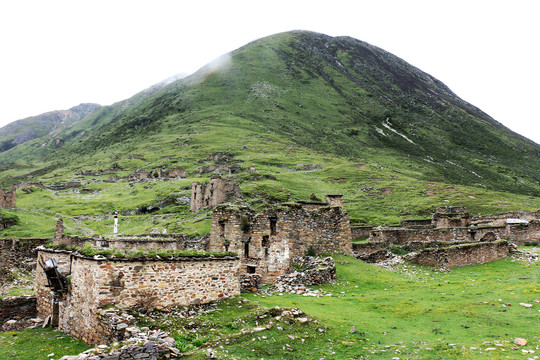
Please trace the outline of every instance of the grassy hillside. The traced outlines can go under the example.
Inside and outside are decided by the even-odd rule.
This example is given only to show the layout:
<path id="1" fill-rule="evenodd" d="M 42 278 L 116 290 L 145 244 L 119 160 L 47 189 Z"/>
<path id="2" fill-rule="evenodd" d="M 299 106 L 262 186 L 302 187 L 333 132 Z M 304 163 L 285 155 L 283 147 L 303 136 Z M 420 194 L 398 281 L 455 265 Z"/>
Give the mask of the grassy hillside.
<path id="1" fill-rule="evenodd" d="M 42 190 L 28 193 L 18 190 L 18 215 L 24 222 L 41 224 L 32 229 L 17 227 L 5 230 L 3 236 L 34 233 L 50 234 L 56 217 L 79 217 L 68 221 L 68 231 L 105 234 L 111 230 L 105 219 L 116 208 L 124 214 L 132 214 L 145 205 L 161 203 L 166 196 L 187 197 L 191 181 L 204 181 L 214 174 L 196 172 L 199 167 L 214 164 L 208 156 L 218 153 L 229 153 L 229 162 L 245 170 L 253 165 L 258 172 L 221 173 L 239 181 L 248 202 L 258 208 L 269 202 L 306 199 L 313 193 L 322 198 L 327 193 L 344 193 L 345 206 L 355 221 L 373 224 L 393 224 L 404 218 L 426 217 L 439 205 L 463 205 L 480 214 L 514 210 L 537 210 L 540 206 L 540 146 L 510 131 L 475 107 L 458 98 L 442 83 L 383 50 L 351 38 L 333 38 L 310 32 L 289 32 L 258 40 L 228 54 L 190 76 L 175 82 L 148 96 L 139 96 L 101 109 L 57 135 L 64 140 L 61 148 L 42 141 L 31 141 L 0 154 L 0 182 L 5 185 L 23 181 L 39 181 L 48 184 L 75 180 L 96 191 L 91 194 Z M 196 233 L 207 231 L 198 221 L 208 216 L 207 209 L 198 214 L 189 214 L 188 205 L 174 202 L 153 215 L 129 215 L 130 225 L 120 229 L 128 234 L 146 231 L 184 231 Z M 115 175 L 122 177 L 139 169 L 147 169 L 185 167 L 189 178 L 180 181 L 106 182 L 108 176 L 76 176 L 80 170 L 116 169 Z"/>

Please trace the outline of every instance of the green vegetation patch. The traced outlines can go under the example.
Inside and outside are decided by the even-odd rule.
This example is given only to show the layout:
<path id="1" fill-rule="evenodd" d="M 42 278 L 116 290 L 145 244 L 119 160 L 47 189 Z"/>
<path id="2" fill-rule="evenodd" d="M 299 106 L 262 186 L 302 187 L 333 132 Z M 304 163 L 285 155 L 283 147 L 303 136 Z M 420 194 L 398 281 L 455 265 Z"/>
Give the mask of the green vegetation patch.
<path id="1" fill-rule="evenodd" d="M 170 259 L 191 257 L 192 258 L 206 258 L 210 257 L 215 258 L 236 257 L 238 254 L 231 252 L 213 252 L 181 250 L 163 249 L 156 249 L 152 250 L 146 249 L 125 249 L 109 248 L 95 247 L 87 243 L 82 247 L 72 246 L 64 244 L 50 245 L 47 247 L 53 250 L 60 250 L 71 251 L 87 257 L 102 256 L 109 259 L 124 259 L 128 260 L 145 259 Z"/>
<path id="2" fill-rule="evenodd" d="M 22 360 L 48 360 L 52 358 L 58 359 L 65 355 L 76 355 L 92 347 L 87 344 L 74 339 L 61 332 L 48 328 L 40 328 L 17 331 L 0 332 L 0 359 L 5 360 L 13 359 Z"/>

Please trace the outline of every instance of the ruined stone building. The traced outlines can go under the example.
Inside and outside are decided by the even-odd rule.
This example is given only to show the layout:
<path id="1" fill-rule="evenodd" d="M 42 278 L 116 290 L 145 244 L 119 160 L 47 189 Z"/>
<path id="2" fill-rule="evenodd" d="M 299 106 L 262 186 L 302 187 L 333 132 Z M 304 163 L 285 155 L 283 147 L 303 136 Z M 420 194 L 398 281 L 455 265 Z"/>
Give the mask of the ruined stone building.
<path id="1" fill-rule="evenodd" d="M 388 249 L 398 246 L 409 251 L 420 251 L 414 261 L 425 265 L 436 266 L 462 266 L 483 263 L 508 256 L 511 244 L 522 245 L 526 243 L 540 243 L 540 212 L 522 212 L 498 214 L 476 217 L 472 217 L 465 207 L 439 207 L 432 216 L 431 223 L 426 220 L 414 221 L 403 221 L 400 227 L 381 227 L 370 231 L 368 242 L 354 244 L 354 253 L 358 258 L 367 259 L 377 259 L 384 255 Z"/>
<path id="2" fill-rule="evenodd" d="M 206 184 L 195 182 L 192 184 L 191 207 L 190 206 L 191 211 L 196 211 L 205 207 L 214 207 L 234 199 L 242 199 L 242 194 L 239 185 L 233 180 L 226 181 L 219 177 L 214 177 Z"/>
<path id="3" fill-rule="evenodd" d="M 104 256 L 84 256 L 76 252 L 41 248 L 38 253 L 38 259 L 44 263 L 54 258 L 60 273 L 66 280 L 69 275 L 70 281 L 59 285 L 39 265 L 36 270 L 37 315 L 44 319 L 51 316 L 53 326 L 58 326 L 59 330 L 91 344 L 109 343 L 114 337 L 114 333 L 126 328 L 128 324 L 114 322 L 111 309 L 153 309 L 158 305 L 166 308 L 179 305 L 190 305 L 210 302 L 241 294 L 238 276 L 239 260 L 234 256 L 216 256 L 168 258 L 146 258 L 134 259 L 108 258 Z"/>
<path id="4" fill-rule="evenodd" d="M 341 205 L 341 195 L 332 195 L 327 198 L 328 202 L 301 202 L 284 204 L 266 209 L 258 213 L 247 207 L 228 205 L 220 205 L 213 211 L 211 232 L 208 245 L 208 251 L 231 251 L 237 253 L 241 260 L 240 272 L 255 274 L 261 275 L 262 281 L 270 283 L 288 270 L 289 260 L 296 256 L 303 256 L 310 251 L 319 254 L 326 252 L 338 251 L 352 254 L 352 244 L 349 217 Z"/>
<path id="5" fill-rule="evenodd" d="M 436 228 L 468 227 L 472 218 L 472 214 L 464 207 L 458 207 L 446 206 L 444 207 L 438 207 L 435 212 L 432 216 L 432 225 Z"/>
<path id="6" fill-rule="evenodd" d="M 0 189 L 0 208 L 15 208 L 16 206 L 16 189 L 14 188 L 11 189 L 6 191 L 1 188 Z"/>

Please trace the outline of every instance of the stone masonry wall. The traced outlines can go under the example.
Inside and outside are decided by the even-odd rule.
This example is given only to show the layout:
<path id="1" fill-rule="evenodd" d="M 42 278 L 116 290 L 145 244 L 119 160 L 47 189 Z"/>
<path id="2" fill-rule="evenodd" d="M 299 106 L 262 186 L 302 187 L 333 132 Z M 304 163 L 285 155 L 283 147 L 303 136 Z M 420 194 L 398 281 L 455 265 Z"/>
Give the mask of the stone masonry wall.
<path id="1" fill-rule="evenodd" d="M 156 249 L 187 250 L 202 251 L 206 250 L 206 245 L 208 240 L 208 236 L 197 237 L 192 237 L 182 234 L 176 234 L 168 236 L 151 234 L 153 235 L 139 236 L 116 237 L 108 239 L 97 239 L 91 242 L 95 246 L 118 248 Z"/>
<path id="2" fill-rule="evenodd" d="M 6 191 L 1 188 L 0 189 L 0 208 L 15 208 L 16 206 L 16 190 L 15 188 Z"/>
<path id="3" fill-rule="evenodd" d="M 448 268 L 462 266 L 481 264 L 491 261 L 507 257 L 509 253 L 509 245 L 505 240 L 491 242 L 482 242 L 459 245 L 435 249 L 431 248 L 420 251 L 412 260 L 417 263 L 423 265 Z"/>
<path id="4" fill-rule="evenodd" d="M 512 212 L 495 214 L 472 217 L 471 221 L 471 225 L 478 226 L 506 226 L 506 219 L 520 219 L 530 221 L 540 221 L 540 210 L 533 212 Z"/>
<path id="5" fill-rule="evenodd" d="M 192 185 L 191 205 L 190 207 L 191 211 L 196 211 L 205 207 L 213 207 L 226 202 L 231 198 L 241 198 L 242 194 L 239 186 L 234 180 L 226 181 L 219 177 L 211 179 L 206 185 L 195 181 Z"/>
<path id="6" fill-rule="evenodd" d="M 34 293 L 35 293 L 37 300 L 36 304 L 37 310 L 37 316 L 45 320 L 49 315 L 53 315 L 53 309 L 56 305 L 54 303 L 54 297 L 48 285 L 47 277 L 39 264 L 36 268 L 35 283 Z M 44 262 L 53 258 L 58 262 L 58 267 L 61 273 L 65 275 L 69 275 L 71 270 L 71 256 L 69 252 L 53 252 L 38 250 L 37 258 L 41 257 Z"/>
<path id="7" fill-rule="evenodd" d="M 50 240 L 47 238 L 22 238 L 20 239 L 15 238 L 11 239 L 0 239 L 0 267 L 19 267 L 31 264 L 35 264 L 35 261 L 37 253 L 36 247 L 44 244 Z"/>
<path id="8" fill-rule="evenodd" d="M 272 282 L 288 270 L 290 259 L 296 256 L 303 256 L 309 251 L 313 251 L 317 254 L 335 251 L 341 251 L 352 255 L 351 233 L 348 214 L 339 206 L 330 206 L 320 207 L 315 210 L 307 210 L 299 204 L 288 204 L 267 209 L 258 214 L 246 207 L 220 206 L 214 211 L 212 219 L 212 228 L 209 241 L 208 251 L 232 251 L 238 253 L 242 262 L 241 273 L 256 273 L 261 275 L 264 282 Z"/>
<path id="9" fill-rule="evenodd" d="M 100 311 L 104 306 L 114 306 L 120 309 L 150 309 L 158 305 L 164 307 L 212 302 L 239 294 L 238 261 L 237 257 L 213 258 L 198 258 L 194 257 L 172 260 L 163 260 L 147 259 L 138 261 L 97 259 L 87 258 L 77 255 L 71 255 L 71 277 L 69 294 L 59 301 L 59 326 L 60 330 L 92 344 L 103 342 L 110 330 L 108 325 L 103 323 Z M 44 272 L 40 268 L 36 275 L 38 303 L 38 315 L 43 318 L 52 313 L 53 305 Z M 66 253 L 61 251 L 41 250 L 40 255 L 47 259 L 53 257 L 58 261 L 64 263 Z"/>
<path id="10" fill-rule="evenodd" d="M 384 229 L 372 231 L 370 234 L 369 242 L 385 242 L 397 245 L 401 245 L 413 241 L 422 241 L 426 242 L 433 241 L 473 241 L 474 239 L 468 228 L 463 228 L 458 228 L 423 229 Z"/>
<path id="11" fill-rule="evenodd" d="M 32 318 L 36 316 L 36 296 L 21 296 L 19 297 L 7 297 L 3 299 L 0 299 L 0 324 L 6 321 L 13 319 L 17 320 L 22 319 Z"/>

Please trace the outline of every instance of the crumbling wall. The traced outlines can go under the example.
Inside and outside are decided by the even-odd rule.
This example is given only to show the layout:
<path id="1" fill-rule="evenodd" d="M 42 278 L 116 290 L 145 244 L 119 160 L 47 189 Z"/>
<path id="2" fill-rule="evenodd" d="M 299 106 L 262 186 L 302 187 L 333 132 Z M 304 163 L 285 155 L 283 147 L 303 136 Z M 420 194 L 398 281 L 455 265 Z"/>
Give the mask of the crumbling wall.
<path id="1" fill-rule="evenodd" d="M 370 233 L 369 242 L 385 242 L 391 245 L 402 245 L 414 241 L 421 241 L 425 242 L 434 241 L 474 241 L 474 234 L 470 232 L 468 228 L 457 228 L 420 229 L 391 228 L 375 230 Z"/>
<path id="2" fill-rule="evenodd" d="M 519 245 L 522 245 L 526 243 L 533 243 L 540 244 L 540 223 L 539 219 L 534 221 L 531 221 L 527 224 L 507 225 L 505 229 L 507 230 L 505 239 L 506 238 L 515 243 Z"/>
<path id="3" fill-rule="evenodd" d="M 57 320 L 58 314 L 58 307 L 59 305 L 51 291 L 51 288 L 49 288 L 47 278 L 42 268 L 38 265 L 36 269 L 34 290 L 37 300 L 36 304 L 38 317 L 45 319 L 49 316 L 53 316 L 53 314 Z M 42 249 L 38 249 L 37 257 L 40 258 L 45 262 L 53 258 L 58 262 L 58 269 L 63 275 L 68 276 L 71 271 L 71 253 L 64 251 L 58 251 L 54 252 L 46 251 Z"/>
<path id="4" fill-rule="evenodd" d="M 452 267 L 472 265 L 482 264 L 491 261 L 507 257 L 509 253 L 509 244 L 503 240 L 491 242 L 481 242 L 458 245 L 442 248 L 431 248 L 422 250 L 411 259 L 412 261 L 422 265 L 450 268 Z"/>
<path id="5" fill-rule="evenodd" d="M 478 216 L 473 217 L 471 220 L 471 225 L 476 226 L 506 226 L 506 219 L 520 219 L 530 221 L 540 221 L 540 210 L 533 212 L 511 212 Z"/>
<path id="6" fill-rule="evenodd" d="M 458 207 L 446 206 L 437 208 L 435 213 L 432 216 L 432 225 L 436 228 L 468 227 L 472 217 L 471 213 L 467 211 L 466 207 Z"/>
<path id="7" fill-rule="evenodd" d="M 288 270 L 290 258 L 297 256 L 303 256 L 309 253 L 321 254 L 326 252 L 339 251 L 352 254 L 351 232 L 348 215 L 340 206 L 331 206 L 319 207 L 314 210 L 308 210 L 301 204 L 286 204 L 266 209 L 257 215 L 251 208 L 222 205 L 214 210 L 212 218 L 212 228 L 209 241 L 209 251 L 232 251 L 238 253 L 242 261 L 241 272 L 246 273 L 256 273 L 262 275 L 262 281 L 271 282 Z"/>
<path id="8" fill-rule="evenodd" d="M 10 190 L 4 190 L 0 187 L 0 208 L 15 208 L 16 206 L 16 190 L 17 189 L 13 188 Z"/>
<path id="9" fill-rule="evenodd" d="M 21 296 L 19 297 L 7 297 L 3 299 L 0 299 L 0 324 L 9 320 L 14 319 L 16 320 L 32 318 L 36 316 L 36 296 Z"/>
<path id="10" fill-rule="evenodd" d="M 92 245 L 96 246 L 117 248 L 121 249 L 128 248 L 134 248 L 147 250 L 152 249 L 185 250 L 202 251 L 206 250 L 208 239 L 208 235 L 191 237 L 184 234 L 170 234 L 166 235 L 160 234 L 146 234 L 148 235 L 130 236 L 120 236 L 108 239 L 100 238 L 92 241 Z"/>
<path id="11" fill-rule="evenodd" d="M 195 181 L 192 185 L 191 205 L 190 207 L 191 211 L 196 211 L 205 207 L 214 207 L 224 203 L 233 198 L 237 199 L 242 198 L 242 194 L 239 185 L 233 180 L 228 181 L 224 180 L 220 177 L 216 177 L 211 179 L 208 183 L 204 184 Z"/>
<path id="12" fill-rule="evenodd" d="M 372 226 L 359 225 L 351 224 L 351 227 L 352 239 L 367 238 L 369 238 L 370 232 L 374 230 L 374 227 Z"/>
<path id="13" fill-rule="evenodd" d="M 0 267 L 12 268 L 15 267 L 31 267 L 35 266 L 35 261 L 37 254 L 36 246 L 37 247 L 48 242 L 49 238 L 13 238 L 11 239 L 0 239 Z"/>
<path id="14" fill-rule="evenodd" d="M 47 287 L 47 280 L 42 268 L 36 274 L 36 281 L 38 304 L 38 315 L 43 318 L 53 313 L 56 300 L 58 309 L 58 325 L 60 330 L 92 344 L 98 343 L 109 336 L 111 325 L 103 321 L 103 313 L 109 305 L 121 309 L 151 309 L 157 306 L 168 307 L 179 305 L 187 305 L 211 302 L 239 294 L 238 257 L 190 257 L 175 259 L 113 260 L 98 256 L 91 258 L 59 251 L 41 249 L 39 253 L 46 260 L 54 257 L 60 264 L 59 268 L 63 274 L 70 274 L 70 289 L 68 294 L 61 298 L 52 299 Z M 70 270 L 66 270 L 65 262 L 70 260 L 69 265 Z"/>

